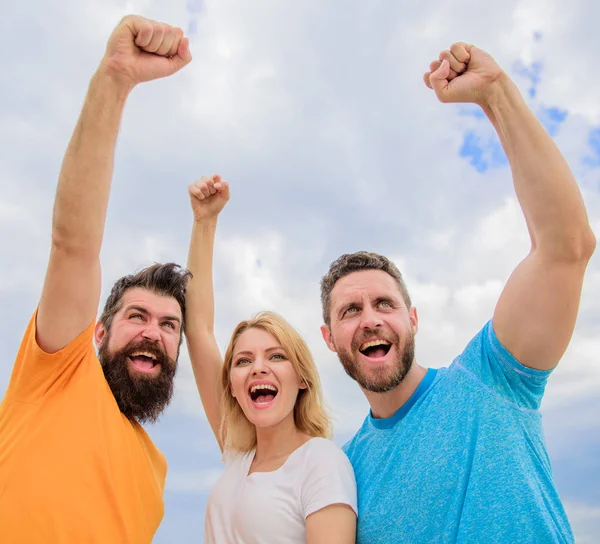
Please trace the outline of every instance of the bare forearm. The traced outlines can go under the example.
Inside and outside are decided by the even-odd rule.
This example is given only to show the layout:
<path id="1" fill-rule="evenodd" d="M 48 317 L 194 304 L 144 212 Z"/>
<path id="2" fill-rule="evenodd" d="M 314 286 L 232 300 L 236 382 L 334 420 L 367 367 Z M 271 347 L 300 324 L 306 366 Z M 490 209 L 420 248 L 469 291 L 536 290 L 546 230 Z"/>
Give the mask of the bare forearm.
<path id="1" fill-rule="evenodd" d="M 130 89 L 106 75 L 100 69 L 92 78 L 84 105 L 64 159 L 59 179 L 54 210 L 52 236 L 53 244 L 56 248 L 96 255 L 100 254 L 112 177 L 115 146 L 124 107 Z"/>
<path id="2" fill-rule="evenodd" d="M 214 239 L 216 227 L 216 218 L 208 220 L 195 221 L 193 226 L 187 268 L 193 274 L 186 291 L 186 336 L 188 348 L 196 383 L 207 418 L 221 448 L 220 434 L 219 432 L 221 419 L 219 377 L 222 360 L 214 334 L 214 301 L 212 271 Z"/>
<path id="3" fill-rule="evenodd" d="M 542 248 L 550 257 L 579 259 L 586 254 L 591 233 L 585 208 L 579 189 L 569 166 L 550 136 L 523 100 L 515 84 L 506 76 L 499 80 L 484 110 L 497 131 L 511 166 L 516 192 L 527 221 L 534 249 Z"/>
<path id="4" fill-rule="evenodd" d="M 188 338 L 201 331 L 205 331 L 212 334 L 214 329 L 214 309 L 213 276 L 212 272 L 213 260 L 214 240 L 217 222 L 216 217 L 208 220 L 194 221 L 190 243 L 187 267 L 192 273 L 192 278 L 188 285 L 186 295 L 186 307 L 189 316 L 187 320 L 189 331 Z"/>

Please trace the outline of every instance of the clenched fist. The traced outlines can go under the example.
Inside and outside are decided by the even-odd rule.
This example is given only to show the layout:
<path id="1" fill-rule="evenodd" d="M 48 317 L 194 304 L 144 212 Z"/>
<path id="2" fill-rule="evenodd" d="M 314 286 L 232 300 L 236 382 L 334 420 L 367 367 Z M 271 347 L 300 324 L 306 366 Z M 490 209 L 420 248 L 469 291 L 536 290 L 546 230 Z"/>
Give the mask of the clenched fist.
<path id="1" fill-rule="evenodd" d="M 435 91 L 436 95 L 441 102 L 454 102 L 473 103 L 485 106 L 494 92 L 495 84 L 507 77 L 495 60 L 486 52 L 474 46 L 461 42 L 456 42 L 451 48 L 440 53 L 439 59 L 431 62 L 429 71 L 424 74 L 424 81 L 427 86 Z"/>
<path id="2" fill-rule="evenodd" d="M 125 85 L 134 86 L 139 83 L 172 75 L 189 63 L 192 57 L 189 48 L 189 41 L 184 35 L 183 31 L 179 28 L 147 19 L 140 16 L 130 15 L 122 19 L 109 38 L 105 54 L 101 63 L 101 69 Z"/>
<path id="3" fill-rule="evenodd" d="M 221 179 L 220 175 L 214 175 L 210 177 L 203 177 L 198 181 L 191 185 L 188 190 L 195 220 L 212 219 L 216 218 L 222 210 L 229 199 L 230 193 L 229 188 L 229 184 Z"/>

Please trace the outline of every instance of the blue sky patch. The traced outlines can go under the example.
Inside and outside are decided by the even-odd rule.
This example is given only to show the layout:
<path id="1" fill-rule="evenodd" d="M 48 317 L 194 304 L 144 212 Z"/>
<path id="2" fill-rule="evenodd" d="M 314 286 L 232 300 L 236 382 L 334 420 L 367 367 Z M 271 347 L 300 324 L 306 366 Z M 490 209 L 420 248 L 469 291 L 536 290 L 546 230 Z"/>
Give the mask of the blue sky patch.
<path id="1" fill-rule="evenodd" d="M 600 126 L 590 132 L 588 138 L 588 143 L 591 149 L 592 154 L 584 157 L 583 162 L 584 165 L 594 167 L 600 166 Z"/>
<path id="2" fill-rule="evenodd" d="M 537 61 L 528 66 L 517 60 L 513 68 L 518 75 L 524 77 L 530 81 L 531 85 L 528 90 L 529 97 L 534 99 L 537 93 L 537 88 L 541 80 L 541 76 L 543 69 L 543 64 Z"/>
<path id="3" fill-rule="evenodd" d="M 462 146 L 459 151 L 460 156 L 470 159 L 469 162 L 479 173 L 483 173 L 492 168 L 502 167 L 508 164 L 508 160 L 500 143 L 499 139 L 495 135 L 485 140 L 471 130 L 465 133 Z"/>
<path id="4" fill-rule="evenodd" d="M 537 115 L 541 122 L 553 138 L 558 133 L 559 127 L 566 119 L 568 115 L 568 110 L 562 110 L 556 107 L 548 107 L 542 106 L 539 110 Z"/>

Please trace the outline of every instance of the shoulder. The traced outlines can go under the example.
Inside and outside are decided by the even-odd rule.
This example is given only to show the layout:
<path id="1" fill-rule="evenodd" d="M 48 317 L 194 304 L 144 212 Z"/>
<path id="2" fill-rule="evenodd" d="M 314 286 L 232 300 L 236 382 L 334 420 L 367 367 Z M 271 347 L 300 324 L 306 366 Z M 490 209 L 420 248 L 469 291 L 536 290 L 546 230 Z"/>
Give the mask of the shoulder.
<path id="1" fill-rule="evenodd" d="M 302 464 L 311 476 L 323 478 L 332 477 L 336 474 L 350 475 L 353 479 L 353 469 L 347 456 L 341 448 L 333 441 L 325 438 L 311 438 L 302 448 Z"/>
<path id="2" fill-rule="evenodd" d="M 335 461 L 342 459 L 347 459 L 341 447 L 331 440 L 326 438 L 316 437 L 310 439 L 303 447 L 303 456 L 316 462 L 317 461 L 330 459 Z"/>

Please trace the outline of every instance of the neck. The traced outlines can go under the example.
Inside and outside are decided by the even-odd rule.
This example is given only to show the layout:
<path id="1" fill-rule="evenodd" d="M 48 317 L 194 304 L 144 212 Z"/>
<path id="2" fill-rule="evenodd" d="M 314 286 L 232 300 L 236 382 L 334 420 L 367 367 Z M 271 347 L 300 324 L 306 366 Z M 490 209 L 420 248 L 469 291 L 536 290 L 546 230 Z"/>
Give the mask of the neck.
<path id="1" fill-rule="evenodd" d="M 409 371 L 401 383 L 393 389 L 384 393 L 375 393 L 362 389 L 371 407 L 373 417 L 377 419 L 389 418 L 395 413 L 405 404 L 415 391 L 427 372 L 426 368 L 420 366 L 414 361 Z"/>
<path id="2" fill-rule="evenodd" d="M 267 427 L 257 427 L 256 431 L 257 441 L 255 459 L 258 462 L 275 458 L 290 453 L 306 441 L 307 437 L 295 425 L 293 413 L 281 422 L 273 426 Z"/>

